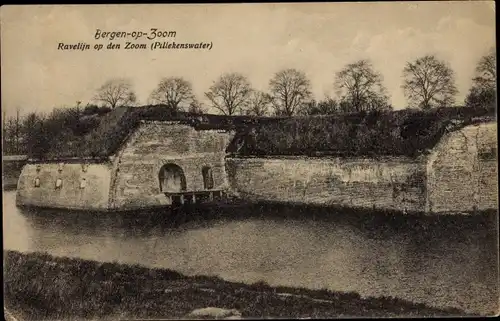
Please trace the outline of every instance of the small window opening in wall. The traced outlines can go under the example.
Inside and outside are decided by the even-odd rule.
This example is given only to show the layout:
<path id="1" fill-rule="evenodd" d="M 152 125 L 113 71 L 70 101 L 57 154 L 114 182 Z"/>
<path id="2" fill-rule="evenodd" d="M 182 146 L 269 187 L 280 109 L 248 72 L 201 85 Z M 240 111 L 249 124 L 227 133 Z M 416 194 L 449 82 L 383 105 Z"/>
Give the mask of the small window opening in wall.
<path id="1" fill-rule="evenodd" d="M 204 189 L 208 190 L 213 189 L 214 185 L 212 170 L 211 168 L 207 166 L 208 167 L 203 167 L 202 172 L 203 179 L 204 185 Z"/>
<path id="2" fill-rule="evenodd" d="M 37 176 L 34 181 L 34 186 L 36 187 L 40 187 L 40 180 Z"/>
<path id="3" fill-rule="evenodd" d="M 494 147 L 490 147 L 492 148 L 485 149 L 481 149 L 478 153 L 479 159 L 482 160 L 495 160 L 497 156 L 497 149 Z"/>
<path id="4" fill-rule="evenodd" d="M 82 178 L 80 182 L 80 188 L 82 189 L 86 187 L 86 179 L 84 178 Z"/>
<path id="5" fill-rule="evenodd" d="M 58 177 L 55 184 L 55 188 L 58 189 L 60 189 L 62 186 L 62 180 L 59 178 Z"/>

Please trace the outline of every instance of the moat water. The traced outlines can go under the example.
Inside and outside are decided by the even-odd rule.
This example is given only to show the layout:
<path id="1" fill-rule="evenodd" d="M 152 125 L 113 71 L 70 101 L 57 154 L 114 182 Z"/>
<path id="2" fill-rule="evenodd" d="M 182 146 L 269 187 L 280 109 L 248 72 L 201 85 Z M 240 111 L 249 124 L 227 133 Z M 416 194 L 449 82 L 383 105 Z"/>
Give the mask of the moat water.
<path id="1" fill-rule="evenodd" d="M 229 215 L 206 218 L 200 217 L 172 225 L 168 212 L 157 212 L 154 220 L 148 215 L 121 216 L 102 214 L 39 211 L 27 213 L 15 207 L 15 192 L 3 192 L 4 248 L 24 252 L 40 251 L 57 256 L 75 257 L 100 261 L 136 264 L 173 269 L 185 274 L 217 275 L 227 280 L 252 283 L 263 280 L 271 285 L 297 286 L 315 289 L 324 288 L 340 291 L 354 291 L 363 296 L 392 296 L 437 307 L 456 307 L 472 313 L 491 314 L 498 310 L 498 280 L 497 230 L 495 214 L 479 218 L 462 217 L 395 219 L 381 218 L 376 214 L 365 214 L 361 219 L 332 211 L 320 216 L 310 210 L 297 214 L 293 208 L 280 210 L 280 215 L 275 215 L 277 210 L 231 209 Z M 248 215 L 231 215 L 231 211 L 259 211 Z"/>

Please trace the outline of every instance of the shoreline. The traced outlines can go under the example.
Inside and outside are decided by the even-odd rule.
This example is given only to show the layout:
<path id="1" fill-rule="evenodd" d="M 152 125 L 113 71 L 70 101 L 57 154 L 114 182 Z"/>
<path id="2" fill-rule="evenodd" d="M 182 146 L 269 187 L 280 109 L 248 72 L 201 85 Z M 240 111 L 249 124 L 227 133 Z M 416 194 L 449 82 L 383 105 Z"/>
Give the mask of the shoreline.
<path id="1" fill-rule="evenodd" d="M 239 310 L 242 318 L 283 318 L 384 317 L 447 316 L 473 316 L 457 308 L 438 308 L 391 297 L 361 298 L 359 294 L 322 290 L 286 287 L 273 287 L 263 282 L 248 284 L 227 281 L 213 276 L 186 276 L 174 271 L 166 269 L 147 268 L 139 265 L 118 264 L 52 256 L 44 253 L 32 253 L 26 254 L 14 251 L 4 250 L 4 292 L 5 306 L 13 315 L 15 311 L 22 311 L 20 316 L 24 320 L 41 319 L 87 319 L 108 317 L 131 318 L 183 318 L 195 309 L 210 307 Z"/>
<path id="2" fill-rule="evenodd" d="M 413 220 L 431 221 L 440 219 L 447 220 L 452 220 L 458 217 L 469 218 L 483 218 L 498 214 L 498 209 L 490 208 L 478 210 L 441 212 L 407 211 L 377 207 L 360 207 L 337 204 L 328 204 L 267 200 L 255 200 L 232 196 L 217 202 L 180 205 L 168 205 L 148 206 L 140 208 L 112 209 L 92 209 L 27 205 L 15 205 L 26 213 L 42 212 L 47 213 L 63 213 L 67 212 L 94 215 L 100 215 L 104 214 L 112 216 L 149 215 L 153 217 L 159 212 L 174 216 L 183 215 L 187 217 L 201 213 L 208 214 L 216 213 L 225 216 L 233 210 L 242 210 L 247 213 L 251 210 L 268 210 L 280 217 L 284 216 L 278 212 L 285 212 L 289 215 L 293 216 L 314 212 L 314 218 L 326 218 L 331 215 L 335 216 L 337 214 L 363 217 L 369 215 L 395 219 L 401 218 Z M 16 187 L 9 189 L 4 186 L 4 192 L 16 192 Z"/>
<path id="3" fill-rule="evenodd" d="M 310 204 L 289 204 L 281 202 L 237 202 L 204 206 L 187 206 L 182 208 L 162 207 L 121 211 L 110 211 L 106 212 L 85 210 L 16 206 L 24 215 L 51 218 L 64 217 L 69 220 L 84 217 L 88 220 L 96 220 L 101 218 L 114 219 L 118 222 L 125 222 L 130 220 L 173 227 L 195 221 L 209 222 L 224 219 L 238 220 L 253 219 L 288 220 L 322 221 L 329 222 L 345 222 L 368 229 L 382 226 L 386 229 L 423 229 L 427 232 L 445 227 L 449 229 L 457 230 L 478 225 L 496 233 L 499 219 L 497 210 L 484 210 L 469 213 L 436 215 L 414 212 L 404 213 L 392 210 L 355 208 L 334 206 L 325 206 Z"/>

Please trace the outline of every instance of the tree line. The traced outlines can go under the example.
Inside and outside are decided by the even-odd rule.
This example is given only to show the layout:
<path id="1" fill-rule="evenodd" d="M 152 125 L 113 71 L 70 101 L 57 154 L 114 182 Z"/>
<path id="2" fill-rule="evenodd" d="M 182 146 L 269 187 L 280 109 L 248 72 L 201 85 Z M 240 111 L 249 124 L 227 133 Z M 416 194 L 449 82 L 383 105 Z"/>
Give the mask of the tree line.
<path id="1" fill-rule="evenodd" d="M 369 60 L 363 59 L 346 65 L 335 74 L 333 85 L 336 96 L 317 100 L 312 96 L 311 83 L 303 71 L 292 68 L 284 69 L 275 73 L 269 82 L 267 92 L 255 90 L 248 79 L 243 74 L 236 72 L 225 73 L 216 79 L 204 94 L 210 105 L 221 114 L 230 116 L 235 115 L 265 116 L 326 115 L 351 112 L 386 111 L 393 109 L 381 75 Z M 43 131 L 55 132 L 72 128 L 72 135 L 84 134 L 98 125 L 98 119 L 91 115 L 107 112 L 114 108 L 122 106 L 134 106 L 138 101 L 130 80 L 122 78 L 107 80 L 97 91 L 91 102 L 82 108 L 80 100 L 74 108 L 58 108 L 48 115 L 32 113 L 20 118 L 18 110 L 15 117 L 3 118 L 3 143 L 4 153 L 21 154 L 25 152 L 25 144 L 31 140 L 44 139 L 30 134 L 43 123 Z M 455 74 L 446 61 L 441 60 L 432 55 L 425 55 L 405 64 L 402 73 L 403 82 L 401 86 L 408 103 L 408 107 L 426 110 L 440 107 L 453 106 L 458 91 L 455 84 Z M 195 96 L 191 82 L 181 77 L 164 77 L 148 97 L 148 103 L 167 106 L 171 111 L 182 111 L 199 114 L 207 112 L 207 108 Z M 464 101 L 465 107 L 496 109 L 496 50 L 492 48 L 477 63 L 471 87 Z M 82 122 L 81 116 L 87 116 Z"/>
<path id="2" fill-rule="evenodd" d="M 383 77 L 367 58 L 346 65 L 335 74 L 333 85 L 336 98 L 327 97 L 318 101 L 313 97 L 309 80 L 303 71 L 292 68 L 280 70 L 269 80 L 267 92 L 253 89 L 247 77 L 237 72 L 224 73 L 216 79 L 204 95 L 210 106 L 224 115 L 284 116 L 330 114 L 341 112 L 356 112 L 376 110 L 391 110 L 390 98 L 383 83 Z M 435 55 L 425 55 L 405 64 L 402 73 L 403 82 L 402 87 L 409 107 L 425 110 L 453 105 L 458 91 L 455 84 L 455 74 L 446 61 L 438 59 Z M 181 77 L 164 77 L 149 96 L 148 103 L 165 105 L 174 110 L 202 113 L 207 110 L 194 95 L 192 83 Z M 465 101 L 466 106 L 476 107 L 494 104 L 494 97 L 496 81 L 496 53 L 494 47 L 478 61 L 472 87 Z M 133 104 L 136 98 L 131 81 L 124 79 L 114 79 L 107 82 L 98 90 L 94 101 L 111 108 Z"/>

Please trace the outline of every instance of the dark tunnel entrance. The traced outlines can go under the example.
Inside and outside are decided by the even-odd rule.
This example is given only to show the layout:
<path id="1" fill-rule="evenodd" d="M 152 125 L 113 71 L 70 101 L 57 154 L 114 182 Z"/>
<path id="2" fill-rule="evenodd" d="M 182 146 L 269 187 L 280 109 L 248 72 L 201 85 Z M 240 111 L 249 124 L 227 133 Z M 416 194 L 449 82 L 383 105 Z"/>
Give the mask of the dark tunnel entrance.
<path id="1" fill-rule="evenodd" d="M 159 176 L 160 188 L 161 192 L 166 192 L 175 193 L 187 190 L 186 189 L 186 179 L 182 168 L 177 165 L 173 164 L 166 164 L 160 169 Z"/>

